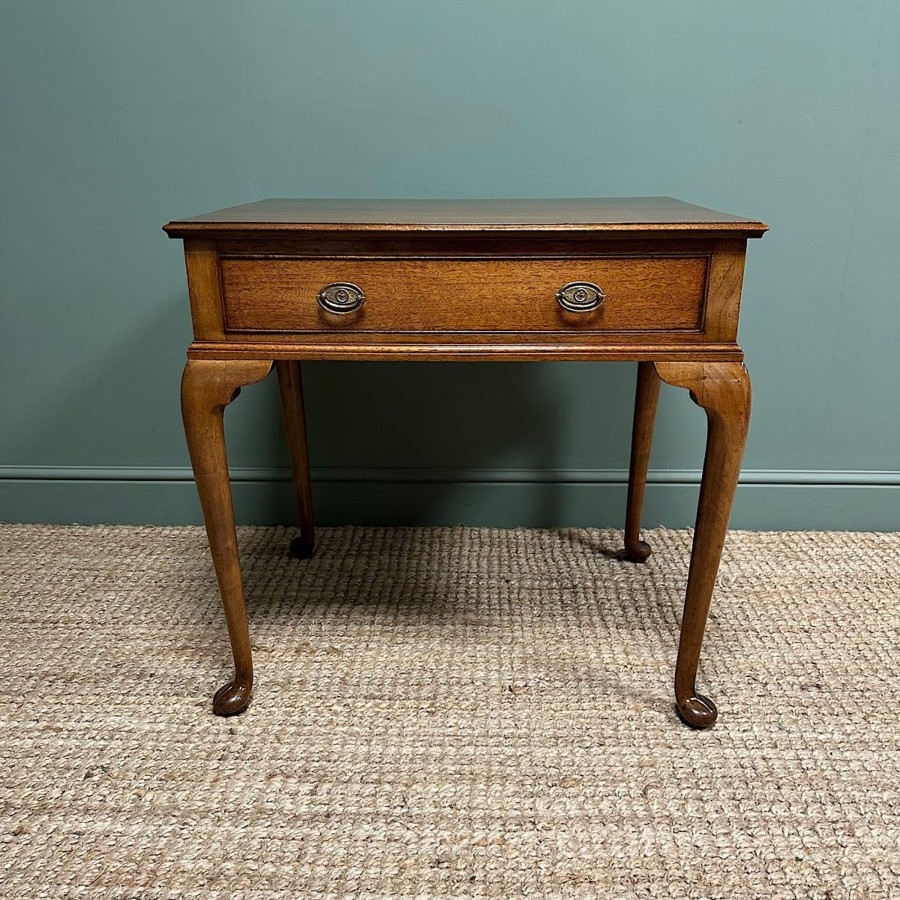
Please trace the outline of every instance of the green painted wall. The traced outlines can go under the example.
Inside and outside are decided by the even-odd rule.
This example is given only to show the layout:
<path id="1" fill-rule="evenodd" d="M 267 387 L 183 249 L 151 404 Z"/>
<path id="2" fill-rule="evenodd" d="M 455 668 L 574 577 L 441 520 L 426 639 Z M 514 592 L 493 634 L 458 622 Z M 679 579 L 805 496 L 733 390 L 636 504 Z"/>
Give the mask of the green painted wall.
<path id="1" fill-rule="evenodd" d="M 861 2 L 526 0 L 97 2 L 3 3 L 0 13 L 0 520 L 197 522 L 198 515 L 179 418 L 178 382 L 190 331 L 180 243 L 166 240 L 159 227 L 170 218 L 270 196 L 499 197 L 664 194 L 766 220 L 773 231 L 750 247 L 741 338 L 754 379 L 755 411 L 734 523 L 743 527 L 900 528 L 900 251 L 900 4 Z M 308 365 L 308 397 L 319 516 L 325 522 L 455 522 L 589 525 L 620 523 L 634 371 L 625 364 L 317 364 Z M 274 384 L 247 389 L 226 417 L 242 521 L 290 520 L 290 500 Z M 682 392 L 664 390 L 648 518 L 674 526 L 690 522 L 702 452 L 703 417 Z"/>

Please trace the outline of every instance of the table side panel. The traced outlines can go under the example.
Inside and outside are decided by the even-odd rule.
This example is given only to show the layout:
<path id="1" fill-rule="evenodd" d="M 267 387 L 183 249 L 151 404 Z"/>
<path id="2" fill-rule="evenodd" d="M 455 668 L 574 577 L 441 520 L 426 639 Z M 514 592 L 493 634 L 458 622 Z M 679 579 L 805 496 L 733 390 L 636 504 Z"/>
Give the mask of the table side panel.
<path id="1" fill-rule="evenodd" d="M 218 253 L 215 242 L 203 240 L 185 240 L 184 245 L 186 270 L 194 335 L 195 340 L 213 341 L 226 338 Z"/>
<path id="2" fill-rule="evenodd" d="M 738 323 L 742 291 L 746 249 L 746 239 L 717 241 L 710 265 L 705 326 L 704 330 L 705 338 L 710 341 L 735 341 L 737 337 Z"/>

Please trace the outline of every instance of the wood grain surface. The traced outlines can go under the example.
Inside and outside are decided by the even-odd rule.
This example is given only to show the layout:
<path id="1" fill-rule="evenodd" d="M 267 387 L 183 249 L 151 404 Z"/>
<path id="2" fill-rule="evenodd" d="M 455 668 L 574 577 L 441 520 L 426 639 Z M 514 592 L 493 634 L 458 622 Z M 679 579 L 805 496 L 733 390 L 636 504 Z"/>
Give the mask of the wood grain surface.
<path id="1" fill-rule="evenodd" d="M 533 332 L 624 331 L 699 331 L 702 326 L 707 257 L 646 259 L 511 260 L 225 259 L 221 260 L 226 332 L 312 332 L 335 331 L 412 333 L 443 331 Z M 321 289 L 333 282 L 352 282 L 365 293 L 365 302 L 358 311 L 337 316 L 320 308 L 316 299 Z M 564 310 L 555 297 L 567 282 L 594 282 L 604 291 L 605 299 L 596 310 L 575 312 Z"/>

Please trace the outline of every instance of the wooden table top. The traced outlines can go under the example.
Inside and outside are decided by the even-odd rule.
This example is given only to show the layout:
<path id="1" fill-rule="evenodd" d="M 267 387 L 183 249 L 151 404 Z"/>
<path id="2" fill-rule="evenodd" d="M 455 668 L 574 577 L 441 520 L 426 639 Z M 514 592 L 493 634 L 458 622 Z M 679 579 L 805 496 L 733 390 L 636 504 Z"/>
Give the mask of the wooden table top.
<path id="1" fill-rule="evenodd" d="M 636 232 L 644 231 L 703 232 L 726 232 L 735 236 L 760 237 L 768 227 L 757 220 L 724 213 L 668 197 L 619 197 L 615 198 L 448 200 L 268 199 L 172 221 L 163 228 L 172 238 L 241 231 L 331 231 L 343 229 L 358 231 L 478 231 L 486 230 Z"/>

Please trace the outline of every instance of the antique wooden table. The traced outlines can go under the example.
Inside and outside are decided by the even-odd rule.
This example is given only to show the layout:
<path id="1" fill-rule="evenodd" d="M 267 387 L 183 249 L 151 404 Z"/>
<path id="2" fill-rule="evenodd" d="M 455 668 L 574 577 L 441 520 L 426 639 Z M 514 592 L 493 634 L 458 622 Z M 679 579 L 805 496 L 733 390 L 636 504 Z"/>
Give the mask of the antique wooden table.
<path id="1" fill-rule="evenodd" d="M 736 336 L 747 238 L 762 236 L 765 224 L 662 197 L 602 199 L 443 201 L 266 200 L 166 224 L 168 236 L 183 239 L 194 334 L 182 382 L 182 408 L 188 444 L 225 613 L 235 665 L 234 678 L 215 693 L 212 707 L 219 716 L 240 713 L 251 699 L 253 672 L 224 437 L 223 412 L 244 386 L 261 380 L 276 367 L 299 507 L 300 530 L 290 552 L 301 559 L 314 553 L 314 529 L 300 361 L 307 359 L 378 360 L 635 360 L 638 372 L 623 555 L 634 563 L 647 559 L 651 549 L 639 538 L 640 520 L 660 379 L 686 389 L 707 414 L 707 444 L 675 674 L 676 711 L 689 726 L 708 727 L 717 717 L 716 705 L 694 689 L 700 650 L 740 468 L 750 412 L 750 384 Z"/>

